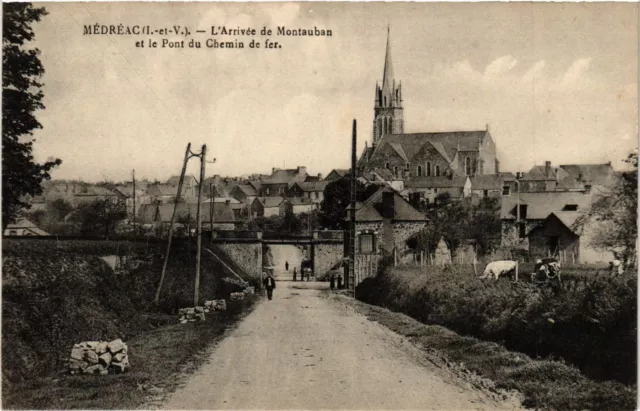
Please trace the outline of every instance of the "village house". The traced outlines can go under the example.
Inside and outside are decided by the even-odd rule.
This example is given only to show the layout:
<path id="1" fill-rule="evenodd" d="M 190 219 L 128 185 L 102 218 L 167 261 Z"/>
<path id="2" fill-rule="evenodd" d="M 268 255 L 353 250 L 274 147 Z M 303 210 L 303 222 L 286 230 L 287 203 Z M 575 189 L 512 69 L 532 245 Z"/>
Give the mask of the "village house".
<path id="1" fill-rule="evenodd" d="M 385 255 L 389 256 L 395 253 L 401 257 L 407 249 L 407 240 L 426 227 L 428 222 L 425 216 L 414 208 L 395 191 L 388 187 L 383 187 L 363 203 L 357 206 L 355 214 L 356 224 L 356 284 L 368 277 L 376 275 L 380 259 Z"/>
<path id="2" fill-rule="evenodd" d="M 33 222 L 26 218 L 21 218 L 14 223 L 8 224 L 3 234 L 5 236 L 47 236 L 50 234 L 36 226 Z"/>
<path id="3" fill-rule="evenodd" d="M 181 195 L 185 197 L 193 197 L 197 196 L 198 186 L 198 182 L 196 178 L 192 175 L 185 175 L 183 179 L 183 190 Z M 177 188 L 179 184 L 180 179 L 180 175 L 174 175 L 169 178 L 164 185 L 171 187 L 175 187 L 174 192 L 174 197 L 177 192 Z"/>
<path id="4" fill-rule="evenodd" d="M 229 194 L 234 198 L 240 202 L 247 205 L 251 205 L 254 199 L 259 196 L 261 184 L 255 181 L 251 181 L 246 184 L 239 184 L 234 187 Z"/>
<path id="5" fill-rule="evenodd" d="M 307 175 L 305 182 L 313 182 L 322 181 L 323 179 L 323 177 L 321 173 L 318 173 L 317 176 L 315 176 Z"/>
<path id="6" fill-rule="evenodd" d="M 439 196 L 448 195 L 451 200 L 459 200 L 471 196 L 471 181 L 469 177 L 455 176 L 448 177 L 446 176 L 431 176 L 429 177 L 424 176 L 411 179 L 406 184 L 411 204 L 415 207 L 419 205 L 423 206 L 431 204 L 436 204 Z"/>
<path id="7" fill-rule="evenodd" d="M 138 214 L 138 221 L 142 224 L 147 224 L 155 226 L 156 230 L 161 232 L 163 236 L 166 235 L 174 210 L 174 206 L 177 206 L 176 211 L 176 217 L 174 223 L 184 229 L 188 223 L 190 229 L 195 229 L 196 225 L 197 208 L 197 204 L 178 203 L 180 204 L 147 204 L 140 207 Z M 211 214 L 213 211 L 213 230 L 234 230 L 237 223 L 233 210 L 228 204 L 224 203 L 211 207 L 211 203 L 201 205 L 202 227 L 203 230 L 211 230 Z"/>
<path id="8" fill-rule="evenodd" d="M 283 169 L 273 168 L 271 176 L 261 181 L 261 186 L 260 193 L 261 197 L 282 197 L 286 196 L 289 188 L 296 182 L 304 182 L 308 175 L 304 166 L 300 166 L 295 169 Z"/>
<path id="9" fill-rule="evenodd" d="M 325 178 L 326 181 L 333 181 L 349 175 L 350 171 L 350 169 L 333 169 Z"/>
<path id="10" fill-rule="evenodd" d="M 54 181 L 44 189 L 44 196 L 47 201 L 53 201 L 57 199 L 62 199 L 72 205 L 77 206 L 81 204 L 90 203 L 100 200 L 108 200 L 113 203 L 124 202 L 125 198 L 121 193 L 110 190 L 104 187 L 92 184 L 79 182 L 62 182 Z"/>
<path id="11" fill-rule="evenodd" d="M 285 200 L 285 213 L 288 211 L 294 214 L 309 213 L 317 208 L 317 204 L 310 199 L 306 197 L 292 197 Z"/>
<path id="12" fill-rule="evenodd" d="M 148 195 L 147 191 L 144 186 L 139 188 L 136 183 L 135 194 L 135 202 L 134 199 L 134 194 L 133 185 L 131 182 L 130 184 L 120 185 L 115 187 L 114 191 L 120 194 L 124 197 L 124 202 L 126 210 L 127 215 L 130 216 L 137 214 L 139 207 L 143 204 L 150 204 L 152 201 L 152 197 Z M 135 203 L 135 211 L 134 208 L 134 201 Z"/>
<path id="13" fill-rule="evenodd" d="M 321 181 L 305 182 L 298 182 L 294 183 L 288 191 L 288 198 L 295 198 L 308 199 L 313 204 L 319 204 L 323 201 L 324 197 L 324 191 L 329 182 L 330 181 L 322 180 Z"/>
<path id="14" fill-rule="evenodd" d="M 575 223 L 581 214 L 588 211 L 593 200 L 593 196 L 586 192 L 566 191 L 542 191 L 522 193 L 502 198 L 502 202 L 500 215 L 502 223 L 502 245 L 511 248 L 520 248 L 527 251 L 532 258 L 537 258 L 551 256 L 559 257 L 564 261 L 580 263 L 589 263 L 606 262 L 613 259 L 613 253 L 594 249 L 590 244 L 597 222 L 591 222 L 585 226 L 575 227 Z"/>
<path id="15" fill-rule="evenodd" d="M 609 186 L 617 181 L 618 175 L 614 170 L 610 163 L 600 164 L 585 164 L 561 165 L 558 167 L 553 167 L 550 161 L 546 161 L 544 166 L 537 165 L 531 168 L 528 172 L 524 174 L 520 180 L 520 192 L 527 192 L 556 191 L 590 191 L 594 188 L 600 188 Z"/>
<path id="16" fill-rule="evenodd" d="M 402 192 L 405 188 L 405 183 L 403 179 L 395 176 L 391 171 L 383 168 L 373 168 L 367 171 L 359 171 L 357 179 L 365 185 L 374 184 L 382 186 L 387 186 L 398 192 Z"/>
<path id="17" fill-rule="evenodd" d="M 478 175 L 470 177 L 471 193 L 472 197 L 477 198 L 484 198 L 486 197 L 499 198 L 503 196 L 509 196 L 516 188 L 516 176 L 512 173 L 498 173 L 500 174 Z"/>
<path id="18" fill-rule="evenodd" d="M 260 217 L 267 217 L 285 215 L 287 205 L 284 198 L 285 197 L 277 196 L 275 197 L 256 197 L 251 205 L 251 214 L 253 218 Z"/>

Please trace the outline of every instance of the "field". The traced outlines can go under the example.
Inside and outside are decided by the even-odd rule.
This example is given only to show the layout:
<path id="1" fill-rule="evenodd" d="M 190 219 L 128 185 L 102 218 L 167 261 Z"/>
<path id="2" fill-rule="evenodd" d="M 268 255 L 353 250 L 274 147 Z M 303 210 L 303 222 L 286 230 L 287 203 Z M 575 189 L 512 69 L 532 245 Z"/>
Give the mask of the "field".
<path id="1" fill-rule="evenodd" d="M 583 270 L 573 268 L 563 275 L 566 286 L 560 289 L 537 286 L 526 281 L 513 282 L 506 279 L 497 282 L 477 280 L 471 267 L 449 270 L 431 266 L 421 268 L 389 269 L 372 279 L 368 279 L 357 288 L 357 296 L 360 300 L 404 313 L 425 324 L 441 325 L 461 334 L 499 343 L 510 350 L 522 352 L 534 358 L 559 359 L 575 366 L 588 377 L 597 380 L 615 380 L 628 385 L 636 384 L 637 277 L 632 274 L 614 277 L 601 273 L 596 275 L 597 270 Z"/>

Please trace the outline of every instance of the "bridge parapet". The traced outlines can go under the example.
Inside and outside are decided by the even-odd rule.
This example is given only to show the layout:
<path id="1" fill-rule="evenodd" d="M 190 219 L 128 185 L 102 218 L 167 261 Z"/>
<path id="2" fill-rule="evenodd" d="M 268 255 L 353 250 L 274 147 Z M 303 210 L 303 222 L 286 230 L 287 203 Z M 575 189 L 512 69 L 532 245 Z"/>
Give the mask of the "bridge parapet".
<path id="1" fill-rule="evenodd" d="M 252 230 L 215 230 L 214 229 L 212 238 L 215 240 L 222 240 L 226 239 L 231 240 L 239 239 L 250 240 L 262 240 L 263 236 L 262 231 Z"/>
<path id="2" fill-rule="evenodd" d="M 343 240 L 344 238 L 344 231 L 340 230 L 322 230 L 320 231 L 314 231 L 313 234 L 313 238 L 316 240 Z"/>

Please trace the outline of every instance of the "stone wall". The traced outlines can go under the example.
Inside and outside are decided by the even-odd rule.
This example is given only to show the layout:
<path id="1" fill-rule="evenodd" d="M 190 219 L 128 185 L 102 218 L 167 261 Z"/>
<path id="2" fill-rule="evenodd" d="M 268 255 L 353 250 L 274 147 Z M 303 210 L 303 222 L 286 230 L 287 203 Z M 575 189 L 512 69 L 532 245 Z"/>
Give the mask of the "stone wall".
<path id="1" fill-rule="evenodd" d="M 215 243 L 215 248 L 221 251 L 239 267 L 248 276 L 259 279 L 261 277 L 262 265 L 262 242 L 236 242 L 238 243 L 229 242 Z"/>
<path id="2" fill-rule="evenodd" d="M 401 253 L 407 249 L 406 243 L 409 238 L 416 234 L 423 229 L 427 227 L 427 222 L 397 222 L 393 224 L 394 240 L 394 244 L 397 249 L 398 253 Z"/>
<path id="3" fill-rule="evenodd" d="M 316 276 L 325 275 L 334 265 L 342 260 L 344 256 L 344 247 L 343 243 L 338 243 L 334 244 L 314 244 L 314 272 Z"/>

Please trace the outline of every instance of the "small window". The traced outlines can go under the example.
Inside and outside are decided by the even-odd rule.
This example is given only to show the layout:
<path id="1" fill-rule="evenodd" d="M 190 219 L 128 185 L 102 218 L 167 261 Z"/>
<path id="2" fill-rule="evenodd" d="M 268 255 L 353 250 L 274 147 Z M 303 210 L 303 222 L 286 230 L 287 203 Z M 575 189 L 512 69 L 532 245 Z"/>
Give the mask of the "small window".
<path id="1" fill-rule="evenodd" d="M 15 230 L 10 230 L 9 233 L 10 236 L 15 236 L 17 235 L 17 231 Z"/>
<path id="2" fill-rule="evenodd" d="M 510 186 L 506 185 L 504 187 L 503 185 L 502 195 L 505 196 L 509 196 L 510 194 Z"/>
<path id="3" fill-rule="evenodd" d="M 408 163 L 405 163 L 405 169 L 408 170 L 410 169 L 410 163 L 406 162 Z"/>
<path id="4" fill-rule="evenodd" d="M 520 222 L 518 228 L 519 234 L 519 238 L 522 239 L 526 237 L 526 226 L 524 222 Z"/>
<path id="5" fill-rule="evenodd" d="M 370 234 L 361 234 L 359 237 L 359 253 L 362 254 L 373 254 L 374 252 L 374 235 L 369 233 Z"/>
<path id="6" fill-rule="evenodd" d="M 576 204 L 566 204 L 563 209 L 562 211 L 577 211 L 578 209 L 578 205 Z"/>
<path id="7" fill-rule="evenodd" d="M 438 188 L 434 188 L 433 190 L 435 191 L 433 192 L 437 194 L 438 192 Z"/>
<path id="8" fill-rule="evenodd" d="M 471 168 L 471 161 L 470 157 L 466 157 L 465 160 L 465 174 L 468 176 L 470 176 L 472 171 Z"/>
<path id="9" fill-rule="evenodd" d="M 388 161 L 386 164 L 385 162 L 385 167 L 388 171 L 390 169 L 390 165 Z"/>
<path id="10" fill-rule="evenodd" d="M 398 167 L 396 166 L 394 166 L 394 176 L 397 177 L 398 177 Z"/>
<path id="11" fill-rule="evenodd" d="M 422 176 L 422 166 L 417 166 L 417 175 L 418 177 Z"/>
<path id="12" fill-rule="evenodd" d="M 267 188 L 265 190 L 266 195 L 270 195 L 270 190 L 271 189 Z"/>
<path id="13" fill-rule="evenodd" d="M 525 204 L 520 204 L 520 219 L 526 219 L 527 213 L 527 205 Z"/>
<path id="14" fill-rule="evenodd" d="M 483 190 L 483 195 L 484 197 L 488 197 L 488 190 Z"/>
<path id="15" fill-rule="evenodd" d="M 440 169 L 439 165 L 436 165 L 435 168 L 435 176 L 440 176 Z"/>

